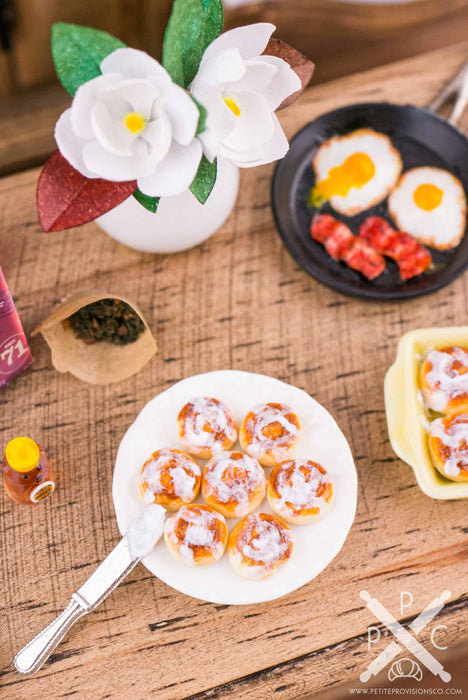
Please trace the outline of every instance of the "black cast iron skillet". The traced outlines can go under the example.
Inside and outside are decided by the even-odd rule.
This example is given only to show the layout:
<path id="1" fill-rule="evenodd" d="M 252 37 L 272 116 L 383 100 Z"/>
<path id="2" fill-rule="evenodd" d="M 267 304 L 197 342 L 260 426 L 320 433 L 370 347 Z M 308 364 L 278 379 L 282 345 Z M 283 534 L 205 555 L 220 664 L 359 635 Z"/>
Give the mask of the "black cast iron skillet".
<path id="1" fill-rule="evenodd" d="M 396 263 L 387 259 L 387 268 L 381 276 L 371 282 L 341 262 L 333 260 L 319 243 L 311 239 L 309 229 L 312 216 L 317 211 L 307 203 L 308 195 L 315 181 L 311 162 L 318 146 L 333 136 L 346 134 L 360 128 L 370 128 L 388 135 L 400 153 L 403 161 L 403 171 L 420 166 L 434 166 L 446 169 L 460 179 L 467 194 L 468 190 L 468 139 L 454 127 L 431 112 L 413 106 L 384 103 L 367 103 L 348 106 L 323 115 L 307 125 L 292 139 L 288 155 L 276 166 L 272 186 L 272 203 L 275 220 L 283 242 L 294 259 L 310 274 L 321 282 L 345 294 L 372 299 L 388 300 L 409 298 L 432 292 L 451 282 L 468 267 L 468 237 L 466 233 L 459 246 L 449 251 L 439 252 L 431 249 L 434 265 L 423 274 L 408 281 L 401 281 Z M 372 215 L 381 216 L 392 224 L 385 201 L 352 218 L 337 213 L 327 203 L 321 209 L 347 224 L 355 234 L 364 219 Z"/>

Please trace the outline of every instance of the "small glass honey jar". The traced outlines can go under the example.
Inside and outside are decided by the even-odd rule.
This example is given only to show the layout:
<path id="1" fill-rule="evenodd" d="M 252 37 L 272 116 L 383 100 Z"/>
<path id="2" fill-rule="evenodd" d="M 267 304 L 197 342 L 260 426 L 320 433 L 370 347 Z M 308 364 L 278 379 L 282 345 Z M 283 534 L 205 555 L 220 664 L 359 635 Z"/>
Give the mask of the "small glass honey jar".
<path id="1" fill-rule="evenodd" d="M 45 454 L 44 448 L 29 437 L 16 437 L 7 444 L 2 463 L 4 486 L 9 496 L 18 503 L 31 505 L 42 501 L 53 493 L 55 486 L 50 465 Z"/>

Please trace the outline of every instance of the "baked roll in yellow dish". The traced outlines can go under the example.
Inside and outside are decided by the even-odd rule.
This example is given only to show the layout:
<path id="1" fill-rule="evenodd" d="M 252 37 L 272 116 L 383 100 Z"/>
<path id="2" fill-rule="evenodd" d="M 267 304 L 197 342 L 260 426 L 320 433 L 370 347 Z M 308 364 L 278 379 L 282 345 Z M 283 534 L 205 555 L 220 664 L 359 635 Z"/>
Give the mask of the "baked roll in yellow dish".
<path id="1" fill-rule="evenodd" d="M 433 349 L 428 352 L 421 364 L 420 377 L 420 383 L 422 394 L 426 407 L 436 412 L 445 414 L 452 412 L 468 411 L 468 348 L 459 346 L 451 346 L 440 349 Z"/>
<path id="2" fill-rule="evenodd" d="M 468 482 L 468 413 L 457 413 L 433 420 L 428 430 L 429 449 L 433 464 L 443 475 L 453 480 Z"/>
<path id="3" fill-rule="evenodd" d="M 264 466 L 275 466 L 292 456 L 298 440 L 301 426 L 299 419 L 289 406 L 281 403 L 265 403 L 255 407 L 246 415 L 241 425 L 239 433 L 239 441 L 243 450 L 248 454 L 256 459 Z"/>
<path id="4" fill-rule="evenodd" d="M 417 329 L 405 334 L 399 341 L 396 361 L 389 369 L 385 378 L 385 404 L 389 437 L 393 448 L 399 457 L 413 467 L 420 488 L 430 497 L 438 499 L 447 499 L 468 498 L 468 482 L 455 479 L 445 471 L 441 473 L 433 460 L 429 446 L 429 435 L 432 421 L 438 419 L 432 408 L 425 406 L 424 388 L 421 384 L 421 376 L 427 377 L 429 373 L 425 372 L 426 362 L 434 350 L 443 353 L 449 348 L 468 348 L 468 327 L 449 327 Z M 436 404 L 440 409 L 442 402 Z"/>
<path id="5" fill-rule="evenodd" d="M 228 553 L 231 565 L 240 575 L 252 580 L 262 580 L 270 577 L 291 558 L 293 550 L 293 539 L 289 527 L 277 517 L 263 513 L 253 513 L 240 520 L 231 532 L 228 543 Z"/>
<path id="6" fill-rule="evenodd" d="M 280 464 L 271 472 L 267 486 L 267 497 L 273 511 L 286 521 L 295 524 L 308 524 L 323 517 L 328 511 L 334 495 L 332 483 L 325 469 L 319 464 L 310 460 L 302 459 L 293 459 Z"/>

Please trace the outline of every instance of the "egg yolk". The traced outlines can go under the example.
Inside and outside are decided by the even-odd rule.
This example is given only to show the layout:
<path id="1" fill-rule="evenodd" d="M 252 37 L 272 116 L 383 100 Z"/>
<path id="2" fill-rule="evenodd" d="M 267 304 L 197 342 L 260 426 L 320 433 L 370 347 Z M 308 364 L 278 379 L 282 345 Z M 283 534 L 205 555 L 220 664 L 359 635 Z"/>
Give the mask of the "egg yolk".
<path id="1" fill-rule="evenodd" d="M 312 203 L 327 200 L 336 195 L 344 197 L 347 195 L 352 187 L 360 188 L 369 182 L 375 176 L 375 167 L 373 162 L 367 154 L 363 153 L 354 153 L 347 158 L 341 165 L 331 168 L 326 179 L 316 184 L 312 192 Z"/>
<path id="2" fill-rule="evenodd" d="M 425 211 L 430 212 L 439 206 L 442 200 L 443 192 L 440 188 L 432 184 L 421 184 L 415 189 L 413 196 L 414 201 L 417 206 Z"/>

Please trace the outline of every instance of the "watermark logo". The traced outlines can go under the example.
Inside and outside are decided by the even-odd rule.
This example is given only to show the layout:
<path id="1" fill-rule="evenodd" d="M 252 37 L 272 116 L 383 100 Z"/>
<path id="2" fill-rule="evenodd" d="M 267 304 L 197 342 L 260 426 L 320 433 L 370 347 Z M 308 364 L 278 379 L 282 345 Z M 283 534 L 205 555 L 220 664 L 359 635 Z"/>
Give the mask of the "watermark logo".
<path id="1" fill-rule="evenodd" d="M 388 677 L 391 682 L 399 678 L 412 678 L 418 681 L 421 681 L 423 677 L 423 673 L 421 667 L 415 660 L 405 657 L 394 662 L 391 666 L 388 672 Z"/>
<path id="2" fill-rule="evenodd" d="M 388 674 L 390 682 L 400 677 L 411 677 L 421 681 L 423 673 L 422 667 L 426 668 L 447 683 L 451 680 L 451 676 L 429 650 L 420 643 L 417 636 L 436 616 L 440 612 L 451 595 L 450 591 L 446 590 L 428 604 L 424 610 L 411 622 L 408 629 L 402 626 L 386 608 L 366 591 L 362 590 L 359 595 L 366 603 L 368 608 L 375 616 L 392 634 L 394 638 L 384 650 L 370 663 L 368 667 L 360 676 L 360 680 L 364 683 L 391 664 Z M 375 626 L 368 626 L 368 650 L 380 639 L 381 633 L 379 628 Z M 410 592 L 402 592 L 400 598 L 401 614 L 412 605 L 413 597 Z M 437 643 L 436 636 L 442 629 L 447 629 L 446 625 L 437 625 L 432 630 L 430 638 L 433 647 L 440 650 L 448 648 Z M 406 658 L 394 661 L 405 648 L 416 659 Z"/>

